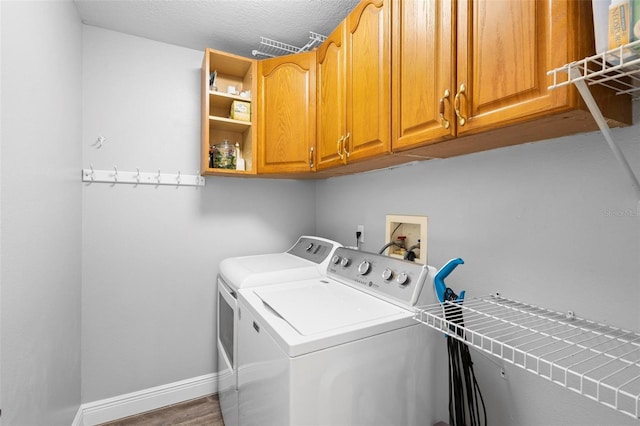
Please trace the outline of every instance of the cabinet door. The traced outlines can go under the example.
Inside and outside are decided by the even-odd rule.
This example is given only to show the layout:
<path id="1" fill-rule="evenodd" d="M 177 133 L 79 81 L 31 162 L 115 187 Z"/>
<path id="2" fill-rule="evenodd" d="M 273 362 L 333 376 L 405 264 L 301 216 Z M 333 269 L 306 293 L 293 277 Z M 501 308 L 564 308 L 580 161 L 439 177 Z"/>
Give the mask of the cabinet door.
<path id="1" fill-rule="evenodd" d="M 376 156 L 390 151 L 390 117 L 391 113 L 390 96 L 390 25 L 389 0 L 364 0 L 347 16 L 347 132 L 348 161 Z"/>
<path id="2" fill-rule="evenodd" d="M 435 142 L 455 136 L 455 115 L 452 107 L 455 83 L 455 30 L 455 24 L 451 1 L 415 0 L 409 1 L 393 0 L 392 7 L 393 46 L 392 53 L 392 150 L 406 149 L 430 142 Z"/>
<path id="3" fill-rule="evenodd" d="M 566 63 L 568 56 L 566 38 L 573 37 L 567 23 L 571 12 L 572 2 L 553 0 L 494 1 L 490 0 L 457 0 L 457 82 L 454 102 L 460 112 L 457 122 L 458 135 L 490 129 L 546 114 L 567 102 L 567 90 L 548 91 L 546 71 Z"/>
<path id="4" fill-rule="evenodd" d="M 317 166 L 318 170 L 345 164 L 346 160 L 344 140 L 346 133 L 346 94 L 345 29 L 344 21 L 336 29 L 317 50 L 317 123 L 318 129 L 317 136 Z"/>
<path id="5" fill-rule="evenodd" d="M 258 173 L 289 173 L 308 172 L 315 169 L 314 158 L 316 125 L 315 102 L 316 88 L 315 68 L 316 64 L 315 51 L 259 61 L 258 66 L 259 113 L 258 118 L 259 131 L 258 138 Z"/>

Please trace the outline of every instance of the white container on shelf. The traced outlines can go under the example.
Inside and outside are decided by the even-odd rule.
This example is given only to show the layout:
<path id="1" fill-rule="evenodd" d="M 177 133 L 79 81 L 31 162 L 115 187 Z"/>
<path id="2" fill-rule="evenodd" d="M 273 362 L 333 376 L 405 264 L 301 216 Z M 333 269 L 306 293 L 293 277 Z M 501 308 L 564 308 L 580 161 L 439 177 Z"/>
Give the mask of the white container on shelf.
<path id="1" fill-rule="evenodd" d="M 602 53 L 608 50 L 608 25 L 610 0 L 592 0 L 594 31 L 596 53 Z"/>

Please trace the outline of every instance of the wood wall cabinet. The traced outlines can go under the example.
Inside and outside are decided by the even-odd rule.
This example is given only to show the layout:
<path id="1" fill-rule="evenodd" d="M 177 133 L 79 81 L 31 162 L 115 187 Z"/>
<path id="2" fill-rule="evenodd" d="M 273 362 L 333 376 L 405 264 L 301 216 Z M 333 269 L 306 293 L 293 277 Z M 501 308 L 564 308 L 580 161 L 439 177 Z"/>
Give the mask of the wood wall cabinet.
<path id="1" fill-rule="evenodd" d="M 347 16 L 347 104 L 346 108 L 348 137 L 346 137 L 345 148 L 350 161 L 367 158 L 390 152 L 390 86 L 391 82 L 390 67 L 391 63 L 390 42 L 391 26 L 389 0 L 364 0 Z"/>
<path id="2" fill-rule="evenodd" d="M 302 53 L 258 61 L 258 121 L 259 125 L 258 138 L 258 174 L 269 174 L 307 173 L 315 170 L 316 107 L 316 51 Z"/>
<path id="3" fill-rule="evenodd" d="M 498 2 L 489 0 L 443 0 L 439 1 L 417 0 L 411 2 L 393 1 L 393 151 L 411 150 L 409 154 L 428 157 L 446 157 L 571 134 L 596 128 L 573 86 L 549 92 L 546 71 L 594 53 L 591 2 L 576 0 L 531 0 Z M 610 118 L 619 124 L 631 122 L 629 97 L 615 97 L 612 92 L 598 89 L 597 98 Z"/>
<path id="4" fill-rule="evenodd" d="M 442 158 L 557 137 L 598 129 L 596 124 L 573 85 L 549 91 L 547 71 L 595 53 L 591 2 L 583 0 L 529 0 L 507 1 L 481 0 L 362 0 L 316 51 L 257 61 L 207 49 L 203 66 L 203 174 L 258 174 L 273 177 L 325 177 L 360 172 L 427 158 Z M 592 87 L 592 94 L 611 126 L 631 124 L 631 98 L 626 95 L 617 96 L 604 86 Z M 208 146 L 224 141 L 240 142 L 248 170 L 241 171 L 208 168 Z M 226 85 L 235 85 L 241 90 L 253 90 L 251 122 L 240 122 L 228 119 L 228 109 L 235 96 L 226 94 Z M 210 71 L 218 70 L 219 91 L 210 91 L 207 84 Z"/>
<path id="5" fill-rule="evenodd" d="M 571 61 L 575 53 L 572 44 L 580 41 L 580 33 L 574 24 L 579 22 L 580 11 L 571 9 L 580 6 L 577 2 L 550 0 L 499 2 L 488 0 L 457 0 L 457 81 L 454 89 L 454 109 L 458 135 L 480 131 L 506 125 L 524 117 L 530 118 L 547 113 L 568 103 L 568 91 L 557 92 L 548 90 L 546 71 Z"/>
<path id="6" fill-rule="evenodd" d="M 390 8 L 389 1 L 364 0 L 354 9 L 318 50 L 318 120 L 319 126 L 318 147 L 319 151 L 318 164 L 319 170 L 390 153 L 390 100 L 391 88 Z"/>
<path id="7" fill-rule="evenodd" d="M 202 175 L 213 175 L 217 174 L 228 175 L 250 175 L 256 173 L 256 132 L 255 104 L 254 100 L 256 92 L 256 75 L 257 69 L 255 60 L 250 59 L 207 48 L 204 55 L 202 70 L 201 169 Z M 242 157 L 245 161 L 245 170 L 237 170 L 213 168 L 209 160 L 209 152 L 212 146 L 221 143 L 226 139 L 231 145 L 239 144 Z M 251 106 L 251 117 L 250 121 L 237 120 L 230 118 L 231 104 L 235 101 L 248 102 Z M 211 74 L 216 71 L 216 87 L 211 87 L 209 83 Z M 237 94 L 231 94 L 227 91 L 230 86 L 235 87 Z M 240 92 L 245 92 L 245 97 L 239 96 Z"/>
<path id="8" fill-rule="evenodd" d="M 344 140 L 347 133 L 346 112 L 346 27 L 344 20 L 317 50 L 317 67 L 316 71 L 317 85 L 317 143 L 317 169 L 321 170 L 346 164 L 346 160 Z"/>
<path id="9" fill-rule="evenodd" d="M 435 142 L 456 136 L 456 124 L 452 120 L 449 112 L 445 117 L 445 111 L 451 109 L 456 81 L 454 69 L 455 63 L 455 18 L 450 0 L 435 1 L 429 0 L 418 0 L 406 1 L 392 0 L 392 30 L 393 34 L 392 59 L 392 137 L 394 150 Z"/>

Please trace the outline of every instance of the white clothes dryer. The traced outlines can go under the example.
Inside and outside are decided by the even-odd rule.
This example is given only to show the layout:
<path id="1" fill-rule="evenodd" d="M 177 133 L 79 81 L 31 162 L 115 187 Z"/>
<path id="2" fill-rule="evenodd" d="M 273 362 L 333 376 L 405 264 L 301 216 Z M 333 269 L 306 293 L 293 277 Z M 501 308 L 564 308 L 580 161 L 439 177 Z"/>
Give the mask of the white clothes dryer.
<path id="1" fill-rule="evenodd" d="M 238 348 L 238 316 L 237 299 L 238 289 L 260 287 L 278 283 L 324 276 L 335 249 L 341 245 L 337 242 L 318 237 L 308 236 L 301 236 L 287 252 L 228 258 L 219 264 L 217 307 L 218 394 L 225 426 L 234 426 L 238 424 L 237 358 Z"/>
<path id="2" fill-rule="evenodd" d="M 402 260 L 345 248 L 338 248 L 329 265 L 327 276 L 260 288 L 240 289 L 239 294 L 239 349 L 238 358 L 239 424 L 244 425 L 416 425 L 432 424 L 435 420 L 434 393 L 430 391 L 433 367 L 432 351 L 437 337 L 414 319 L 414 307 L 420 297 L 420 304 L 436 302 L 433 287 L 434 268 Z"/>

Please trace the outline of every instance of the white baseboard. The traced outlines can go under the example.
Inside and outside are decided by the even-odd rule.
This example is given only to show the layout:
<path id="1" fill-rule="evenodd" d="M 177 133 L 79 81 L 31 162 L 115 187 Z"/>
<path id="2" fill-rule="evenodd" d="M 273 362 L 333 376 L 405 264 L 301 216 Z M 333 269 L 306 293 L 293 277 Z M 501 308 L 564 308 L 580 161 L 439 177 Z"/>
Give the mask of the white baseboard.
<path id="1" fill-rule="evenodd" d="M 217 374 L 214 373 L 151 388 L 98 401 L 82 404 L 71 426 L 91 426 L 152 410 L 169 405 L 213 394 L 217 392 Z"/>
<path id="2" fill-rule="evenodd" d="M 82 406 L 80 406 L 73 421 L 71 426 L 83 426 L 82 414 L 83 412 L 82 410 Z"/>

